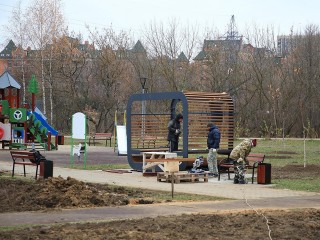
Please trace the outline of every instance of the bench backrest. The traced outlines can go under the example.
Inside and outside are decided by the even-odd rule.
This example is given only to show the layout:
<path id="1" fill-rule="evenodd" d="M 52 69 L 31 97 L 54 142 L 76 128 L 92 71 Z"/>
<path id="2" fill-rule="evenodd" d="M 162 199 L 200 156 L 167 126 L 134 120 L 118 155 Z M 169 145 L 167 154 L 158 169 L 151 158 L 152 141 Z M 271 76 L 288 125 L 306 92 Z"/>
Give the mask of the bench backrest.
<path id="1" fill-rule="evenodd" d="M 265 154 L 254 153 L 250 153 L 246 158 L 249 163 L 253 163 L 256 162 L 261 163 L 263 162 L 265 158 Z"/>
<path id="2" fill-rule="evenodd" d="M 111 138 L 112 137 L 112 133 L 95 133 L 94 136 L 97 137 L 102 137 Z"/>
<path id="3" fill-rule="evenodd" d="M 148 145 L 148 149 L 152 143 L 153 147 L 155 147 L 155 143 L 157 139 L 157 137 L 155 136 L 150 136 L 146 135 L 138 139 L 137 146 L 138 149 L 141 142 L 142 144 L 143 149 L 145 144 Z"/>
<path id="4" fill-rule="evenodd" d="M 36 161 L 34 153 L 29 151 L 10 151 L 13 161 L 15 161 L 17 159 L 29 159 L 31 163 L 36 163 Z"/>
<path id="5" fill-rule="evenodd" d="M 152 141 L 156 141 L 157 139 L 157 137 L 155 136 L 149 136 L 147 135 L 143 137 L 140 139 L 147 141 L 148 140 Z"/>

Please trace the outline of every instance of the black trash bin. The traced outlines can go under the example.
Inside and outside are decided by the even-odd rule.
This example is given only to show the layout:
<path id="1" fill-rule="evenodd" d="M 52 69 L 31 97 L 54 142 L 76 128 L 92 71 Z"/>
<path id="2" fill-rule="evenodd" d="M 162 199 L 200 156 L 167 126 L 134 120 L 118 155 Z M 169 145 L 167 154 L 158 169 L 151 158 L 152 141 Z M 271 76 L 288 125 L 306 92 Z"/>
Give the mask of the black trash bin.
<path id="1" fill-rule="evenodd" d="M 258 163 L 257 179 L 257 183 L 260 184 L 271 184 L 271 164 L 269 163 L 260 163 L 259 165 Z"/>
<path id="2" fill-rule="evenodd" d="M 44 160 L 40 162 L 40 177 L 44 178 L 53 177 L 53 161 L 51 160 Z"/>
<path id="3" fill-rule="evenodd" d="M 60 135 L 58 135 L 58 145 L 64 145 L 64 136 Z"/>

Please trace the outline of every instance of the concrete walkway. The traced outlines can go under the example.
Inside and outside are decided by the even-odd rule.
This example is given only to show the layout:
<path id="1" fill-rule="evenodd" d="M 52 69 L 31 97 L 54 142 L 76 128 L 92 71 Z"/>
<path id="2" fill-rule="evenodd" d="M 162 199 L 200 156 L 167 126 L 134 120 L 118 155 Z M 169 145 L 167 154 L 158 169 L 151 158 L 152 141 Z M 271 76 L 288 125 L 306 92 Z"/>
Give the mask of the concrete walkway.
<path id="1" fill-rule="evenodd" d="M 272 184 L 268 185 L 254 184 L 249 183 L 247 184 L 233 184 L 233 181 L 227 179 L 227 174 L 223 174 L 221 180 L 219 181 L 215 178 L 210 178 L 207 183 L 201 182 L 195 183 L 185 182 L 178 184 L 174 184 L 174 191 L 177 192 L 189 193 L 222 197 L 236 199 L 243 199 L 244 197 L 248 199 L 259 199 L 281 197 L 296 197 L 320 195 L 316 193 L 298 191 L 274 189 Z M 162 182 L 158 182 L 155 176 L 153 177 L 144 177 L 141 172 L 132 171 L 131 173 L 117 173 L 107 172 L 100 170 L 82 170 L 58 167 L 54 167 L 53 174 L 54 178 L 60 176 L 64 178 L 71 177 L 84 182 L 101 183 L 105 184 L 105 183 L 123 186 L 133 187 L 157 190 L 171 191 L 171 183 Z M 1 162 L 1 170 L 11 172 L 12 167 L 11 163 Z M 26 171 L 30 178 L 34 177 L 35 171 L 35 167 L 27 166 Z M 15 174 L 22 174 L 23 170 L 22 166 L 17 165 L 15 170 Z"/>

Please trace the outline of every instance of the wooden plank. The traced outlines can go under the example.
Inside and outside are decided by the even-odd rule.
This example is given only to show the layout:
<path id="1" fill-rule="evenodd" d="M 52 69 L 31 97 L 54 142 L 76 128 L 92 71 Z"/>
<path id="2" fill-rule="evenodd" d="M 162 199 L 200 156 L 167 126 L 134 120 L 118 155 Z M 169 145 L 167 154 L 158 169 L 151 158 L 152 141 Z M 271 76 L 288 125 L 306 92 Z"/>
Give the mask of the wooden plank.
<path id="1" fill-rule="evenodd" d="M 193 183 L 200 182 L 208 182 L 208 173 L 175 173 L 174 176 L 174 183 L 189 182 Z M 162 182 L 160 181 L 165 180 L 165 182 L 171 182 L 172 180 L 172 175 L 167 173 L 158 173 L 157 176 L 157 181 Z"/>
<path id="2" fill-rule="evenodd" d="M 26 162 L 15 162 L 15 164 L 20 165 L 29 165 L 36 166 L 37 164 L 36 163 Z"/>
<path id="3" fill-rule="evenodd" d="M 195 158 L 165 158 L 167 159 L 163 158 L 161 159 L 147 159 L 144 161 L 149 162 L 161 162 L 159 163 L 168 162 L 188 162 L 193 161 L 191 162 L 195 161 Z"/>

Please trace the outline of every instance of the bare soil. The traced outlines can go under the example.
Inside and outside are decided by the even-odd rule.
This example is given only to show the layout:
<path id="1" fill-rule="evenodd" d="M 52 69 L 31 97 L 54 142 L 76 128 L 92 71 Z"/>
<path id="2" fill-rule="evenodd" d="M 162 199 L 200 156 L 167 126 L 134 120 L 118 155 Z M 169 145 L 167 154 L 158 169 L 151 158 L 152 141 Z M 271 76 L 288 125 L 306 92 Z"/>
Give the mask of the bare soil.
<path id="1" fill-rule="evenodd" d="M 320 178 L 320 165 L 312 165 L 310 164 L 305 167 L 302 165 L 287 165 L 283 167 L 279 168 L 275 167 L 272 168 L 272 178 L 275 179 L 305 179 L 316 178 Z"/>
<path id="2" fill-rule="evenodd" d="M 109 186 L 109 185 L 85 183 L 69 177 L 66 180 L 61 177 L 54 177 L 56 178 L 40 179 L 37 181 L 13 180 L 10 178 L 2 178 L 0 181 L 0 195 L 6 197 L 0 198 L 0 212 L 12 212 L 50 210 L 77 208 L 84 208 L 108 206 L 117 206 L 131 204 L 150 204 L 156 201 L 145 197 L 148 192 L 137 189 L 129 189 L 122 187 Z"/>
<path id="3" fill-rule="evenodd" d="M 278 210 L 261 212 L 247 211 L 218 214 L 203 214 L 148 218 L 136 220 L 126 220 L 106 222 L 79 224 L 72 224 L 45 226 L 36 226 L 5 231 L 0 231 L 0 239 L 133 239 L 291 239 L 320 239 L 320 210 L 314 209 L 307 209 L 301 210 L 297 209 L 288 211 Z M 0 178 L 0 212 L 45 211 L 66 208 L 83 208 L 105 206 L 116 206 L 128 204 L 153 204 L 153 200 L 145 196 L 145 192 L 141 190 L 129 190 L 124 188 L 98 184 L 90 184 L 78 181 L 74 179 L 51 178 L 44 180 L 26 182 L 25 181 Z M 272 168 L 272 179 L 286 178 L 288 179 L 305 178 L 312 176 L 319 176 L 320 166 L 311 165 L 304 168 L 298 165 L 290 165 L 282 168 Z"/>

